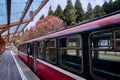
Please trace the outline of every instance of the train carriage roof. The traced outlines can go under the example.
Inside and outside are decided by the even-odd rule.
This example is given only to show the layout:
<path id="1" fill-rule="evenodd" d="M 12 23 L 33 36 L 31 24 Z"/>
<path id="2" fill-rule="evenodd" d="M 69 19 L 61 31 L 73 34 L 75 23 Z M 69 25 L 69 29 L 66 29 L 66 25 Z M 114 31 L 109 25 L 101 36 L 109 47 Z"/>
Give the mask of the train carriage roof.
<path id="1" fill-rule="evenodd" d="M 74 27 L 66 29 L 53 33 L 43 36 L 36 38 L 25 42 L 23 43 L 28 43 L 36 41 L 40 41 L 40 40 L 52 38 L 65 35 L 75 33 L 81 32 L 94 29 L 97 28 L 101 28 L 107 25 L 113 24 L 116 23 L 120 23 L 120 13 L 107 17 L 100 19 L 90 22 L 84 24 L 78 25 Z"/>

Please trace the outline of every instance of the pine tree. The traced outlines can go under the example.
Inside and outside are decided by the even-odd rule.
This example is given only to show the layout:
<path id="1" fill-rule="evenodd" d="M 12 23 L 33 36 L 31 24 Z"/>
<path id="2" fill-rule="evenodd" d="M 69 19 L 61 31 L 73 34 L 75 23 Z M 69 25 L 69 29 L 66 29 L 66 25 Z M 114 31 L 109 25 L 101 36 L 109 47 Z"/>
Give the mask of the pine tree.
<path id="1" fill-rule="evenodd" d="M 96 5 L 94 9 L 94 15 L 95 17 L 99 17 L 105 15 L 105 13 L 103 9 L 103 8 L 98 5 Z"/>
<path id="2" fill-rule="evenodd" d="M 106 13 L 107 15 L 109 13 L 109 9 L 108 4 L 106 1 L 102 6 L 103 9 Z"/>
<path id="3" fill-rule="evenodd" d="M 51 5 L 49 8 L 48 15 L 49 16 L 53 15 L 53 10 L 51 9 Z"/>
<path id="4" fill-rule="evenodd" d="M 113 2 L 113 0 L 109 0 L 109 2 Z"/>
<path id="5" fill-rule="evenodd" d="M 41 15 L 40 20 L 43 19 L 44 19 L 44 15 L 42 13 L 42 17 Z"/>
<path id="6" fill-rule="evenodd" d="M 120 0 L 117 0 L 113 3 L 114 7 L 113 5 L 114 9 L 113 7 L 114 11 L 116 11 L 120 10 Z"/>
<path id="7" fill-rule="evenodd" d="M 73 6 L 71 0 L 68 0 L 67 3 L 67 4 L 64 10 L 63 15 L 64 13 L 64 19 L 63 17 L 64 21 L 65 22 L 67 23 L 67 25 L 71 25 L 76 23 L 76 10 Z"/>
<path id="8" fill-rule="evenodd" d="M 63 19 L 63 13 L 62 9 L 60 5 L 58 5 L 56 11 L 55 9 L 54 16 L 60 17 L 58 18 Z"/>
<path id="9" fill-rule="evenodd" d="M 92 11 L 92 7 L 89 1 L 87 8 L 87 11 Z"/>
<path id="10" fill-rule="evenodd" d="M 81 5 L 80 0 L 76 0 L 75 4 L 76 14 L 77 17 L 76 20 L 77 23 L 81 22 L 83 19 L 84 12 L 82 8 L 82 3 Z"/>
<path id="11" fill-rule="evenodd" d="M 113 5 L 113 1 L 111 0 L 109 0 L 109 7 L 110 13 L 114 12 Z"/>
<path id="12" fill-rule="evenodd" d="M 113 3 L 112 1 L 108 2 L 105 2 L 102 7 L 106 14 L 110 14 L 108 13 L 114 12 Z"/>
<path id="13" fill-rule="evenodd" d="M 94 18 L 94 13 L 92 7 L 90 3 L 88 3 L 87 10 L 87 11 L 84 16 L 84 20 L 90 20 Z"/>

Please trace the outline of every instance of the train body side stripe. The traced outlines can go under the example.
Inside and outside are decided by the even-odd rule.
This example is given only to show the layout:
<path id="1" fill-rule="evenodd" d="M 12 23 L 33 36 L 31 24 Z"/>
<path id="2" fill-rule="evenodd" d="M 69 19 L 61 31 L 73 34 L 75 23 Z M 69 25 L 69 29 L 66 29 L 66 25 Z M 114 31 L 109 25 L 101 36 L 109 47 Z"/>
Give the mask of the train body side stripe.
<path id="1" fill-rule="evenodd" d="M 74 74 L 64 70 L 49 63 L 43 61 L 39 59 L 36 60 L 54 69 L 58 71 L 71 77 L 77 80 L 87 80 Z"/>

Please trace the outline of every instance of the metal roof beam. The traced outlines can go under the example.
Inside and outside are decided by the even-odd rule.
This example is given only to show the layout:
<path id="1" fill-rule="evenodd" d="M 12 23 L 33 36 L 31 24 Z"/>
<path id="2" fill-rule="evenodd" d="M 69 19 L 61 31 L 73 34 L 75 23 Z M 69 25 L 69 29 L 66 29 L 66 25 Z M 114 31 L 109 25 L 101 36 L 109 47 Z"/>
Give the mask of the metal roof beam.
<path id="1" fill-rule="evenodd" d="M 33 1 L 34 0 L 28 0 L 28 1 L 25 8 L 21 18 L 20 20 L 21 22 L 24 18 L 27 12 L 31 5 Z"/>
<path id="2" fill-rule="evenodd" d="M 29 20 L 25 20 L 21 22 L 14 22 L 8 25 L 6 24 L 1 25 L 0 28 L 1 29 L 9 28 L 9 27 L 22 24 L 24 23 L 28 23 L 32 21 L 30 18 Z M 1 33 L 1 32 L 0 31 L 0 33 Z"/>
<path id="3" fill-rule="evenodd" d="M 6 1 L 7 5 L 7 23 L 10 24 L 10 20 L 11 10 L 11 0 L 8 0 Z"/>
<path id="4" fill-rule="evenodd" d="M 8 38 L 7 37 L 3 38 L 0 42 L 6 41 L 4 40 Z"/>
<path id="5" fill-rule="evenodd" d="M 8 43 L 9 41 L 10 31 L 10 27 L 8 30 Z"/>
<path id="6" fill-rule="evenodd" d="M 21 31 L 20 33 L 19 31 L 19 34 L 16 36 L 20 35 L 21 32 L 23 32 L 25 28 L 26 28 L 28 24 L 26 24 Z M 16 37 L 13 37 L 13 41 L 14 39 Z"/>
<path id="7" fill-rule="evenodd" d="M 34 20 L 33 19 L 44 6 L 49 0 L 44 0 L 37 10 L 36 9 L 35 15 L 30 19 Z M 26 24 L 26 26 L 20 31 L 23 32 L 25 28 L 26 28 L 28 24 Z M 20 34 L 19 32 L 18 36 Z M 14 39 L 14 38 L 13 37 L 13 39 Z"/>
<path id="8" fill-rule="evenodd" d="M 49 0 L 44 0 L 40 6 L 35 12 L 35 15 L 31 18 L 33 19 L 38 13 L 45 5 Z"/>
<path id="9" fill-rule="evenodd" d="M 0 36 L 4 37 L 9 35 L 7 34 L 3 35 Z M 9 34 L 10 35 L 11 35 L 15 34 L 15 32 L 13 32 Z M 19 31 L 17 32 L 16 32 L 16 34 L 19 33 L 23 31 Z"/>
<path id="10" fill-rule="evenodd" d="M 8 26 L 10 23 L 10 19 L 11 15 L 10 17 L 11 13 L 11 0 L 7 0 L 7 22 Z M 8 30 L 8 43 L 9 41 L 10 28 Z"/>
<path id="11" fill-rule="evenodd" d="M 5 28 L 0 31 L 0 35 L 1 34 L 7 30 L 10 28 L 8 27 L 10 27 L 21 24 L 26 23 L 28 23 L 32 20 L 25 20 L 21 22 L 17 22 L 11 23 L 11 24 L 6 26 Z M 21 33 L 24 29 L 28 24 L 21 30 Z"/>
<path id="12" fill-rule="evenodd" d="M 21 18 L 20 21 L 21 22 L 22 22 L 25 16 L 28 11 L 28 10 L 30 7 L 33 1 L 34 0 L 28 0 L 28 1 L 25 8 Z M 20 24 L 19 24 L 15 31 L 15 33 L 17 32 L 20 26 Z M 14 34 L 12 40 L 15 38 L 15 34 Z"/>
<path id="13" fill-rule="evenodd" d="M 2 30 L 1 29 L 0 34 L 1 34 L 7 30 L 9 28 L 6 28 Z"/>

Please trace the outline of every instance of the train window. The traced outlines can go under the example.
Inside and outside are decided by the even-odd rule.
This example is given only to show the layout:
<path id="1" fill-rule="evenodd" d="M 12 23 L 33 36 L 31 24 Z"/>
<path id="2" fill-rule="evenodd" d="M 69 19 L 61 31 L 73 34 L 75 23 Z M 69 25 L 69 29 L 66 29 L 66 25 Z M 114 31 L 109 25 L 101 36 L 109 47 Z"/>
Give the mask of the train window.
<path id="1" fill-rule="evenodd" d="M 18 46 L 18 51 L 21 51 L 21 45 Z"/>
<path id="2" fill-rule="evenodd" d="M 116 31 L 115 34 L 116 42 L 115 40 L 116 44 L 116 47 L 119 51 L 120 47 L 120 31 Z"/>
<path id="3" fill-rule="evenodd" d="M 38 54 L 38 50 L 37 52 L 38 46 L 38 42 L 34 42 L 34 50 L 33 56 L 36 56 L 34 54 Z"/>
<path id="4" fill-rule="evenodd" d="M 82 52 L 81 41 L 81 36 L 76 35 L 78 36 L 76 36 L 75 34 L 75 36 L 60 38 L 59 42 L 60 44 L 60 64 L 61 66 L 74 72 L 80 73 L 82 69 L 81 63 L 82 64 L 81 56 Z"/>
<path id="5" fill-rule="evenodd" d="M 27 46 L 27 51 L 28 55 L 33 55 L 33 54 L 32 50 L 33 52 L 32 48 L 33 44 L 31 43 L 29 43 L 27 44 L 28 48 Z"/>
<path id="6" fill-rule="evenodd" d="M 118 50 L 115 48 L 119 48 L 120 44 L 119 46 L 120 42 L 119 44 L 118 33 L 117 31 L 116 33 L 116 39 L 114 36 L 113 38 L 114 32 L 110 32 L 108 33 L 104 33 L 92 35 L 92 47 L 93 51 L 91 51 L 95 54 L 93 54 L 94 58 L 106 59 L 111 60 L 120 60 L 120 56 L 118 55 L 119 56 L 114 56 L 120 53 L 118 51 L 119 49 Z"/>
<path id="7" fill-rule="evenodd" d="M 62 48 L 67 46 L 66 43 L 66 38 L 61 38 L 60 41 L 60 45 L 59 43 L 60 47 L 62 47 Z"/>
<path id="8" fill-rule="evenodd" d="M 46 41 L 46 47 L 55 47 L 55 43 L 53 39 L 52 41 Z"/>
<path id="9" fill-rule="evenodd" d="M 67 43 L 68 41 L 67 46 L 70 47 L 79 47 L 79 38 L 68 38 L 68 39 Z"/>
<path id="10" fill-rule="evenodd" d="M 19 50 L 24 53 L 27 54 L 27 44 L 22 44 L 21 46 L 20 44 Z"/>
<path id="11" fill-rule="evenodd" d="M 38 44 L 37 50 L 38 52 L 38 58 L 43 59 L 44 59 L 44 41 L 40 41 Z"/>
<path id="12" fill-rule="evenodd" d="M 109 49 L 113 48 L 113 40 L 112 35 L 113 37 L 112 33 L 99 33 L 101 34 L 96 34 L 92 36 L 92 40 L 93 44 L 92 43 L 92 48 L 97 49 Z M 96 45 L 96 43 L 97 43 L 97 44 Z"/>
<path id="13" fill-rule="evenodd" d="M 25 51 L 24 51 L 27 55 L 27 44 L 25 44 Z"/>
<path id="14" fill-rule="evenodd" d="M 46 43 L 45 51 L 46 55 L 46 61 L 53 63 L 56 63 L 56 44 L 55 46 L 56 42 L 53 38 L 52 40 L 47 40 Z"/>
<path id="15" fill-rule="evenodd" d="M 120 42 L 119 43 L 120 39 L 120 32 L 117 31 L 117 32 L 113 30 L 114 31 L 110 30 L 112 31 L 100 32 L 94 33 L 92 34 L 90 40 L 91 38 L 90 42 L 91 42 L 90 48 L 92 63 L 93 67 L 92 71 L 93 70 L 95 74 L 106 79 L 106 77 L 100 74 L 105 74 L 107 76 L 109 75 L 110 77 L 110 75 L 115 77 L 120 76 L 119 71 L 120 73 L 120 70 L 117 71 L 117 70 L 113 68 L 117 68 L 120 67 Z"/>

